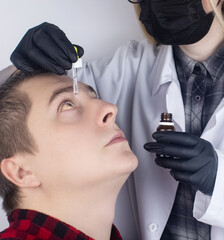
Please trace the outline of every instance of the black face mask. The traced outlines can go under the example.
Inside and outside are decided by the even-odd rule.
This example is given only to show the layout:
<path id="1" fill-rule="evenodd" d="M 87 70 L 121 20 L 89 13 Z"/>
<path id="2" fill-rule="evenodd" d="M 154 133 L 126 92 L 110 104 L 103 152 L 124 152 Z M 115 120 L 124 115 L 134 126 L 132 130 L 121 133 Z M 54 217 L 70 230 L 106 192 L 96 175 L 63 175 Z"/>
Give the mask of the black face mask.
<path id="1" fill-rule="evenodd" d="M 141 8 L 140 19 L 144 25 L 148 33 L 153 36 L 156 41 L 162 44 L 173 45 L 180 45 L 191 44 L 196 42 L 202 39 L 208 32 L 210 28 L 213 21 L 214 17 L 213 13 L 206 14 L 204 10 L 201 1 L 203 0 L 144 0 L 139 3 Z"/>

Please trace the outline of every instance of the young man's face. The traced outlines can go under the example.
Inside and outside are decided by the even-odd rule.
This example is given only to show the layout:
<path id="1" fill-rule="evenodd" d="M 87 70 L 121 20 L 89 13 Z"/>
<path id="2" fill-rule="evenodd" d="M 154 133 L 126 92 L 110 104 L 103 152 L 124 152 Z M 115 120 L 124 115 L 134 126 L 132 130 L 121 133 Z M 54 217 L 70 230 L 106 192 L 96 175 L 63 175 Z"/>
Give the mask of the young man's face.
<path id="1" fill-rule="evenodd" d="M 38 152 L 33 156 L 27 156 L 33 170 L 43 183 L 45 187 L 49 190 L 72 188 L 83 188 L 107 182 L 122 176 L 128 176 L 137 166 L 137 159 L 130 149 L 128 144 L 121 131 L 115 123 L 115 119 L 117 112 L 116 106 L 98 99 L 93 89 L 83 83 L 79 83 L 79 95 L 73 95 L 72 79 L 66 76 L 59 76 L 51 74 L 45 74 L 23 82 L 19 89 L 28 93 L 32 103 L 31 111 L 28 117 L 28 127 L 38 147 Z"/>

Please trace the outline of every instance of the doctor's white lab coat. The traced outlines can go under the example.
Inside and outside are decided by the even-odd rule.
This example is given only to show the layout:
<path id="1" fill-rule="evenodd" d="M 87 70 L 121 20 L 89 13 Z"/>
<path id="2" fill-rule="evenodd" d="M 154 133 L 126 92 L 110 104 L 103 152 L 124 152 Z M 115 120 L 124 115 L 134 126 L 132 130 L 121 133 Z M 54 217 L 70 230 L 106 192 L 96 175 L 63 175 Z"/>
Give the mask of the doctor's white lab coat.
<path id="1" fill-rule="evenodd" d="M 118 106 L 117 122 L 126 135 L 132 149 L 137 155 L 139 162 L 139 166 L 129 178 L 120 195 L 117 204 L 115 222 L 122 235 L 125 240 L 159 240 L 169 217 L 174 200 L 176 191 L 178 184 L 171 176 L 168 170 L 157 166 L 154 161 L 155 155 L 144 150 L 143 146 L 146 142 L 153 141 L 152 134 L 156 129 L 160 120 L 160 116 L 162 112 L 169 112 L 173 114 L 175 127 L 177 131 L 185 131 L 185 120 L 184 109 L 179 82 L 176 73 L 172 50 L 172 46 L 161 46 L 157 47 L 153 46 L 146 40 L 139 43 L 131 41 L 119 48 L 112 58 L 99 60 L 86 64 L 84 68 L 78 73 L 80 80 L 94 87 L 103 100 L 114 103 Z M 224 240 L 224 99 L 223 99 L 212 116 L 205 129 L 201 137 L 211 142 L 217 152 L 219 161 L 216 181 L 214 191 L 212 197 L 205 195 L 197 190 L 193 212 L 195 218 L 202 222 L 212 225 L 211 234 L 213 240 Z"/>

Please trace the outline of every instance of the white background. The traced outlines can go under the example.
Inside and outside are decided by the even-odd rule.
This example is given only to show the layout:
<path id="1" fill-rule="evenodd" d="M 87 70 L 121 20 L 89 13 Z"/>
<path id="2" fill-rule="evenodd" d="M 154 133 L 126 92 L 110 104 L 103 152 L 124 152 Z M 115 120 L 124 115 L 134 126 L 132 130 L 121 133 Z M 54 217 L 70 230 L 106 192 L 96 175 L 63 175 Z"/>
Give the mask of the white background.
<path id="1" fill-rule="evenodd" d="M 28 29 L 46 21 L 59 26 L 64 31 L 71 42 L 81 45 L 85 51 L 84 60 L 90 60 L 101 57 L 111 55 L 119 45 L 130 39 L 139 40 L 145 38 L 143 31 L 136 12 L 132 4 L 129 3 L 128 0 L 0 0 L 0 70 L 11 64 L 9 59 L 10 55 L 22 37 Z M 0 231 L 8 226 L 4 212 L 0 208 Z M 0 203 L 1 206 L 1 198 Z"/>
<path id="2" fill-rule="evenodd" d="M 128 0 L 0 0 L 0 39 L 1 43 L 0 48 L 0 69 L 2 69 L 10 64 L 9 56 L 27 30 L 45 21 L 53 23 L 61 28 L 66 34 L 70 41 L 83 46 L 85 50 L 84 60 L 90 60 L 96 57 L 107 56 L 113 52 L 120 44 L 129 39 L 134 39 L 139 40 L 143 38 L 143 32 L 134 7 Z"/>

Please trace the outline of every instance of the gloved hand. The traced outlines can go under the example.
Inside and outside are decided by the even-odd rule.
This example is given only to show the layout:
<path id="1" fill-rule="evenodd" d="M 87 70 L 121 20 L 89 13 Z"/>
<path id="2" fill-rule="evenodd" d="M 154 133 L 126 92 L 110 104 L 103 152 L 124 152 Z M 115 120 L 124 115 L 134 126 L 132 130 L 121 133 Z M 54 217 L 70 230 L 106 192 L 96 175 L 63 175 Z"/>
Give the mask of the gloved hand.
<path id="1" fill-rule="evenodd" d="M 144 147 L 147 151 L 163 155 L 164 157 L 156 157 L 156 164 L 162 167 L 171 169 L 171 174 L 176 180 L 184 183 L 189 184 L 196 189 L 199 190 L 205 194 L 212 195 L 214 188 L 215 181 L 217 172 L 218 162 L 218 158 L 216 152 L 213 147 L 211 143 L 201 138 L 182 132 L 162 132 L 154 132 L 153 137 L 157 142 L 146 143 Z M 170 157 L 166 157 L 167 155 Z"/>
<path id="2" fill-rule="evenodd" d="M 77 54 L 74 47 L 71 43 L 67 38 L 65 34 L 61 29 L 54 25 L 46 22 L 28 30 L 14 51 L 11 55 L 10 59 L 15 66 L 20 70 L 27 72 L 32 72 L 37 69 L 44 69 L 57 74 L 64 74 L 66 69 L 67 70 L 71 69 L 72 63 L 77 61 Z M 82 47 L 75 45 L 77 48 L 79 58 L 83 55 L 84 51 Z"/>

